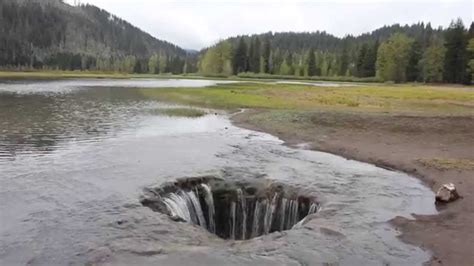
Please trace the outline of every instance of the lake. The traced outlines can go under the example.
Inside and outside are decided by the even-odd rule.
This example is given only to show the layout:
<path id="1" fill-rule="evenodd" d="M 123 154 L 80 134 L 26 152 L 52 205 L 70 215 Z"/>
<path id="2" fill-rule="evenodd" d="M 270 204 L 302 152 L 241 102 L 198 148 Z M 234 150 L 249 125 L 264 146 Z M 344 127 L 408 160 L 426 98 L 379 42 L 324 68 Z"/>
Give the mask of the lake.
<path id="1" fill-rule="evenodd" d="M 430 253 L 419 248 L 402 242 L 397 237 L 398 233 L 387 221 L 397 216 L 411 217 L 411 213 L 436 214 L 433 193 L 418 180 L 403 173 L 390 171 L 330 154 L 284 146 L 282 141 L 271 135 L 239 128 L 232 125 L 227 114 L 219 111 L 202 109 L 208 114 L 195 118 L 170 116 L 156 111 L 179 106 L 147 98 L 139 88 L 171 89 L 182 86 L 189 87 L 211 86 L 222 81 L 192 80 L 80 80 L 0 82 L 0 265 L 82 265 L 88 263 L 103 265 L 316 265 L 336 263 L 343 265 L 420 264 L 430 259 Z M 211 175 L 227 179 L 273 179 L 291 185 L 304 187 L 318 195 L 322 208 L 302 227 L 282 232 L 276 232 L 246 241 L 231 241 L 221 239 L 198 226 L 173 221 L 169 217 L 141 205 L 139 200 L 145 188 L 180 178 Z"/>

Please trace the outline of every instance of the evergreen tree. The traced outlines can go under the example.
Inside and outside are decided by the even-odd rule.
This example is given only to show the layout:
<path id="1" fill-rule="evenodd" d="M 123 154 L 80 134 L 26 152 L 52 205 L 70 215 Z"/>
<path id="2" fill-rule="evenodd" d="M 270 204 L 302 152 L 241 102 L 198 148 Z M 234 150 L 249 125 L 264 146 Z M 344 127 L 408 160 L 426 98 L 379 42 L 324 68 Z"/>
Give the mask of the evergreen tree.
<path id="1" fill-rule="evenodd" d="M 270 73 L 271 69 L 271 46 L 270 42 L 268 38 L 267 37 L 264 41 L 263 52 L 262 56 L 263 58 L 264 69 L 263 73 Z"/>
<path id="2" fill-rule="evenodd" d="M 317 70 L 316 61 L 315 52 L 314 48 L 311 48 L 309 52 L 307 61 L 308 69 L 308 76 L 313 76 L 317 75 Z"/>
<path id="3" fill-rule="evenodd" d="M 245 41 L 243 37 L 241 37 L 237 47 L 234 51 L 232 62 L 233 71 L 236 76 L 239 72 L 244 72 L 248 71 L 248 66 L 247 47 Z"/>
<path id="4" fill-rule="evenodd" d="M 252 39 L 249 50 L 249 71 L 256 73 L 260 73 L 260 62 L 261 52 L 260 54 L 261 48 L 260 41 L 258 37 L 254 37 L 256 38 L 252 38 Z"/>
<path id="5" fill-rule="evenodd" d="M 291 70 L 292 73 L 294 70 L 293 63 L 294 65 L 293 55 L 290 51 L 287 55 L 286 59 L 285 59 L 287 63 Z"/>
<path id="6" fill-rule="evenodd" d="M 422 48 L 424 49 L 428 47 L 431 43 L 433 35 L 433 30 L 431 24 L 432 23 L 427 23 L 426 27 L 423 33 Z"/>
<path id="7" fill-rule="evenodd" d="M 375 42 L 368 50 L 364 59 L 363 68 L 363 73 L 362 77 L 374 77 L 376 73 L 375 72 L 375 67 L 377 59 L 377 53 L 379 45 L 379 41 L 375 41 Z"/>
<path id="8" fill-rule="evenodd" d="M 255 73 L 259 71 L 256 71 L 256 65 L 259 65 L 259 60 L 255 60 L 255 43 L 253 38 L 251 38 L 248 52 L 248 69 L 249 71 Z"/>
<path id="9" fill-rule="evenodd" d="M 369 54 L 368 44 L 364 43 L 360 49 L 358 55 L 356 64 L 356 68 L 357 72 L 356 72 L 358 77 L 366 77 L 365 69 L 367 57 L 368 52 Z"/>
<path id="10" fill-rule="evenodd" d="M 349 64 L 349 60 L 348 49 L 347 41 L 345 41 L 344 44 L 340 60 L 340 63 L 339 76 L 345 76 L 347 72 Z"/>
<path id="11" fill-rule="evenodd" d="M 466 31 L 461 19 L 456 20 L 458 21 L 453 21 L 449 27 L 446 31 L 445 36 L 445 44 L 446 52 L 444 66 L 444 81 L 451 83 L 464 83 L 469 81 L 469 78 L 466 72 L 468 62 L 467 57 L 467 36 Z"/>
<path id="12" fill-rule="evenodd" d="M 419 62 L 422 56 L 423 51 L 421 45 L 418 41 L 414 41 L 410 49 L 408 65 L 406 71 L 406 75 L 407 81 L 413 82 L 414 81 L 420 81 L 421 79 Z"/>

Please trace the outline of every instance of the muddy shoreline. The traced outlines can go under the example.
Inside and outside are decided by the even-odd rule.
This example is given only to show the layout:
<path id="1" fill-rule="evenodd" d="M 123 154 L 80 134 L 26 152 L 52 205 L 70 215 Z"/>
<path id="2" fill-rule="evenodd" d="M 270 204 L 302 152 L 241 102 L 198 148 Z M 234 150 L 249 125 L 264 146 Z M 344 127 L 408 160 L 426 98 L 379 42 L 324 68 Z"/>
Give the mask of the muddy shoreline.
<path id="1" fill-rule="evenodd" d="M 353 113 L 325 110 L 293 112 L 252 109 L 231 116 L 231 120 L 236 125 L 248 129 L 270 133 L 284 140 L 287 145 L 294 146 L 304 143 L 305 148 L 332 153 L 343 157 L 373 164 L 385 168 L 404 172 L 419 178 L 435 192 L 444 183 L 451 182 L 455 184 L 463 198 L 445 206 L 439 206 L 439 214 L 431 216 L 415 216 L 417 220 L 410 220 L 400 217 L 393 218 L 392 223 L 401 233 L 400 238 L 407 242 L 432 251 L 434 255 L 428 265 L 472 265 L 474 261 L 473 243 L 474 239 L 474 208 L 473 204 L 474 172 L 474 150 L 471 143 L 474 138 L 474 117 L 470 115 L 466 116 L 422 116 L 415 114 L 377 114 L 361 112 Z"/>

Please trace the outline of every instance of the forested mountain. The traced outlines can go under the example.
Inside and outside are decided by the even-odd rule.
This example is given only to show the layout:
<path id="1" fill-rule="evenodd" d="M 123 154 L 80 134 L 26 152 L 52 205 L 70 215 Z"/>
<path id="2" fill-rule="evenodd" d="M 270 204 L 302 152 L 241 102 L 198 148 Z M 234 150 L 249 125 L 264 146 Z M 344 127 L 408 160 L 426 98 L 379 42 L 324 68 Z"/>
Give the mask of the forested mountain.
<path id="1" fill-rule="evenodd" d="M 390 81 L 401 82 L 410 81 L 468 83 L 472 80 L 472 70 L 474 70 L 474 63 L 467 63 L 473 59 L 472 43 L 469 47 L 468 41 L 474 37 L 474 25 L 467 30 L 461 20 L 452 22 L 448 28 L 441 28 L 433 29 L 431 25 L 422 23 L 402 26 L 398 24 L 383 27 L 368 33 L 357 36 L 349 35 L 343 38 L 339 38 L 325 32 L 297 33 L 293 32 L 273 33 L 239 36 L 224 40 L 201 52 L 199 63 L 199 71 L 204 74 L 212 74 L 253 76 L 249 73 L 305 77 L 357 77 L 367 80 Z"/>
<path id="2" fill-rule="evenodd" d="M 60 0 L 1 0 L 0 5 L 0 67 L 18 69 L 39 68 L 69 70 L 85 69 L 109 71 L 161 73 L 165 72 L 182 73 L 184 68 L 192 72 L 194 67 L 190 59 L 186 62 L 188 52 L 175 45 L 155 38 L 127 22 L 103 10 L 91 5 L 71 6 Z"/>

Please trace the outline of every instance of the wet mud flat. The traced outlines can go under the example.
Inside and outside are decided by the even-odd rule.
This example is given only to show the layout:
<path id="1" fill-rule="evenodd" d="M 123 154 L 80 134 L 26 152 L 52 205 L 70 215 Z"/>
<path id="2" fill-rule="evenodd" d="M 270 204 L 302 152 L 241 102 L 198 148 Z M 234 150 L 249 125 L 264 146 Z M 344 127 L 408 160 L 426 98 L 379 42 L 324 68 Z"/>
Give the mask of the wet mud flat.
<path id="1" fill-rule="evenodd" d="M 393 218 L 392 223 L 401 230 L 403 240 L 434 251 L 429 265 L 472 265 L 474 261 L 473 247 L 474 239 L 474 210 L 473 206 L 474 172 L 474 151 L 472 141 L 474 137 L 474 115 L 452 116 L 444 116 L 412 114 L 381 114 L 366 112 L 347 112 L 324 110 L 309 112 L 276 112 L 260 110 L 249 110 L 231 117 L 235 124 L 247 128 L 271 133 L 286 141 L 287 145 L 328 152 L 357 160 L 371 163 L 389 169 L 403 171 L 419 178 L 435 192 L 444 183 L 453 182 L 464 198 L 448 205 L 439 205 L 440 214 L 436 215 L 416 215 L 416 220 L 408 220 L 402 217 Z"/>
<path id="2" fill-rule="evenodd" d="M 237 265 L 322 265 L 326 264 L 357 265 L 406 264 L 419 265 L 430 259 L 431 251 L 400 241 L 399 233 L 389 222 L 398 215 L 413 220 L 413 214 L 434 214 L 433 193 L 418 180 L 408 175 L 325 153 L 288 147 L 279 139 L 271 135 L 234 126 L 226 115 L 207 110 L 205 115 L 193 118 L 170 116 L 152 110 L 171 107 L 143 94 L 128 81 L 124 89 L 118 80 L 111 84 L 69 82 L 31 84 L 2 87 L 0 94 L 0 122 L 2 129 L 0 144 L 0 264 L 9 265 Z M 183 222 L 176 209 L 161 206 L 161 212 L 142 204 L 144 195 L 151 190 L 165 198 L 171 191 L 182 197 L 187 207 L 195 189 L 204 216 L 199 218 L 192 202 L 195 223 Z M 214 176 L 225 183 L 205 182 L 213 193 L 215 217 L 225 213 L 216 228 L 223 233 L 213 234 L 209 214 L 210 204 L 206 204 L 203 181 L 192 188 L 180 185 L 186 196 L 177 189 L 161 194 L 155 189 L 178 182 L 182 177 Z M 174 197 L 174 203 L 183 201 Z"/>

